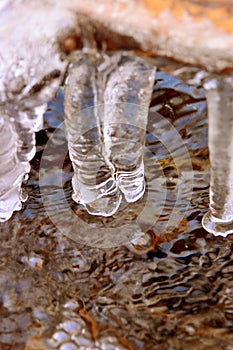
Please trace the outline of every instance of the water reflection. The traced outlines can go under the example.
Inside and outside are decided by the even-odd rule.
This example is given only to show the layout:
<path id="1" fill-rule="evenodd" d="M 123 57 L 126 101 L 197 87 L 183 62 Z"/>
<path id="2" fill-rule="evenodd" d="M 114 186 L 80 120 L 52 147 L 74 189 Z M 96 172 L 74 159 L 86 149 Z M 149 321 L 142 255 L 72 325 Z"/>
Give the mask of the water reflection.
<path id="1" fill-rule="evenodd" d="M 177 171 L 170 153 L 157 138 L 148 133 L 146 141 L 148 149 L 157 157 L 157 164 L 148 157 L 146 174 L 148 187 L 153 179 L 163 175 L 161 186 L 167 193 L 164 209 L 156 224 L 143 236 L 126 245 L 108 249 L 99 249 L 76 242 L 61 234 L 56 226 L 52 224 L 44 208 L 38 184 L 38 172 L 43 149 L 49 137 L 62 119 L 62 93 L 61 89 L 45 115 L 45 129 L 37 133 L 37 153 L 31 164 L 30 178 L 25 188 L 29 195 L 23 210 L 14 214 L 11 220 L 1 224 L 1 249 L 0 286 L 1 304 L 0 343 L 6 347 L 23 347 L 26 341 L 29 349 L 34 344 L 42 344 L 49 339 L 50 345 L 57 349 L 81 348 L 98 349 L 152 349 L 185 348 L 206 349 L 206 346 L 230 349 L 232 345 L 233 310 L 232 295 L 233 282 L 232 275 L 232 241 L 206 233 L 201 227 L 201 218 L 208 208 L 208 160 L 206 104 L 201 88 L 197 99 L 184 91 L 186 84 L 181 81 L 182 93 L 169 87 L 166 75 L 159 73 L 164 85 L 159 91 L 155 85 L 151 110 L 150 127 L 155 130 L 154 109 L 167 118 L 175 125 L 190 153 L 194 175 L 194 191 L 181 198 L 190 205 L 178 227 L 169 232 L 165 228 L 176 199 Z M 93 226 L 93 232 L 103 227 L 120 226 L 126 221 L 132 221 L 145 208 L 145 202 L 132 203 L 127 210 L 123 210 L 114 218 L 99 218 L 88 215 L 82 206 L 78 206 L 71 200 L 71 188 L 72 166 L 67 155 L 63 167 L 63 185 L 65 196 L 76 214 Z M 62 134 L 54 143 L 55 152 L 51 152 L 49 161 L 55 166 L 60 161 L 59 147 L 64 147 Z M 63 203 L 53 201 L 54 208 L 63 216 Z M 168 73 L 178 68 L 170 63 L 161 67 Z M 179 155 L 179 149 L 172 139 L 172 133 L 167 139 Z M 154 198 L 159 198 L 159 189 L 154 187 Z M 49 191 L 56 198 L 57 187 Z"/>

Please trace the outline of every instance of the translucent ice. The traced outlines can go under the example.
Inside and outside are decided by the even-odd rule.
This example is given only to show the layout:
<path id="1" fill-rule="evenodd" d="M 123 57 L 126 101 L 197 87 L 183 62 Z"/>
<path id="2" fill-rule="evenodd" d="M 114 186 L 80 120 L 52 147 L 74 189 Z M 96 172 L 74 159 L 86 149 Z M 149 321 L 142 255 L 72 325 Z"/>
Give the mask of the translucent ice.
<path id="1" fill-rule="evenodd" d="M 8 219 L 12 214 L 14 210 L 21 210 L 21 183 L 23 178 L 25 174 L 29 169 L 28 163 L 23 162 L 19 162 L 17 158 L 17 135 L 15 131 L 13 121 L 6 116 L 1 116 L 0 119 L 0 183 L 0 221 L 4 221 Z"/>
<path id="2" fill-rule="evenodd" d="M 96 54 L 84 54 L 77 57 L 76 62 L 70 65 L 65 88 L 65 119 L 70 156 L 74 167 L 73 188 L 73 200 L 84 204 L 89 213 L 96 215 L 109 216 L 114 214 L 119 207 L 123 193 L 128 202 L 136 201 L 143 195 L 145 186 L 144 179 L 143 152 L 148 110 L 155 73 L 154 68 L 147 64 L 141 59 L 125 53 L 118 53 L 111 56 Z"/>
<path id="3" fill-rule="evenodd" d="M 43 124 L 43 116 L 46 106 L 46 104 L 27 111 L 17 111 L 14 117 L 10 117 L 6 114 L 2 114 L 0 117 L 0 221 L 8 220 L 16 210 L 20 210 L 22 206 L 21 201 L 26 200 L 26 196 L 22 194 L 21 185 L 23 179 L 26 173 L 30 171 L 29 161 L 34 157 L 36 149 L 35 144 L 35 132 L 41 128 Z"/>
<path id="4" fill-rule="evenodd" d="M 203 225 L 206 230 L 216 235 L 226 236 L 233 233 L 233 77 L 220 77 L 210 80 L 205 85 L 207 95 L 208 105 L 209 131 L 209 145 L 211 168 L 210 199 L 210 211 L 203 217 Z"/>
<path id="5" fill-rule="evenodd" d="M 70 157 L 74 168 L 74 176 L 72 181 L 73 187 L 73 199 L 85 205 L 88 212 L 94 215 L 98 215 L 111 216 L 118 208 L 121 201 L 121 196 L 118 190 L 116 181 L 112 165 L 105 162 L 105 158 L 103 153 L 101 135 L 101 115 L 103 111 L 103 107 L 96 104 L 102 100 L 99 97 L 103 87 L 100 81 L 96 80 L 98 63 L 102 62 L 103 57 L 94 55 L 81 55 L 77 58 L 77 62 L 70 65 L 68 72 L 68 77 L 65 87 L 65 120 Z"/>
<path id="6" fill-rule="evenodd" d="M 0 9 L 1 13 L 0 34 L 1 47 L 0 52 L 0 116 L 1 120 L 0 131 L 0 208 L 1 212 L 0 220 L 4 221 L 12 215 L 13 211 L 21 209 L 21 182 L 24 176 L 29 170 L 29 162 L 35 154 L 35 134 L 42 126 L 46 104 L 54 95 L 62 81 L 67 62 L 61 59 L 57 39 L 60 34 L 74 23 L 75 19 L 71 11 L 66 10 L 60 11 L 59 7 L 52 7 L 48 4 L 31 2 L 26 6 L 21 6 L 21 2 L 4 2 L 4 4 Z"/>
<path id="7" fill-rule="evenodd" d="M 144 169 L 143 157 L 144 151 L 144 145 L 147 122 L 148 111 L 155 74 L 155 69 L 149 66 L 139 59 L 134 57 L 123 55 L 118 65 L 110 75 L 108 79 L 104 93 L 104 102 L 106 106 L 104 117 L 104 126 L 103 131 L 105 152 L 108 160 L 114 167 L 119 184 L 119 187 L 128 202 L 133 202 L 141 198 L 145 190 Z"/>

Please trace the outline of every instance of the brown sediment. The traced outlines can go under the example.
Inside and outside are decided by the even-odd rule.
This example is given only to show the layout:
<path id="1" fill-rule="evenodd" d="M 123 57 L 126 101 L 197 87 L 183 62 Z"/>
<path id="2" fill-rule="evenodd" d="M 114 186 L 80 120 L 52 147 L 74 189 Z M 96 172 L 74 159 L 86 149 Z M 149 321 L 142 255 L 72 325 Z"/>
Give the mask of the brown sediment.
<path id="1" fill-rule="evenodd" d="M 25 347 L 24 350 L 48 350 L 51 348 L 46 345 L 45 340 L 42 336 L 38 335 L 36 335 L 31 337 L 30 337 L 27 342 Z"/>
<path id="2" fill-rule="evenodd" d="M 79 310 L 79 315 L 84 319 L 87 324 L 89 324 L 91 333 L 94 340 L 98 339 L 97 338 L 98 332 L 98 327 L 96 322 L 92 316 L 90 315 L 86 309 L 86 307 L 85 303 L 81 297 L 80 300 L 82 302 L 83 308 Z"/>
<path id="3" fill-rule="evenodd" d="M 96 322 L 85 309 L 81 309 L 79 312 L 80 315 L 90 326 L 91 333 L 94 340 L 98 339 L 97 338 L 98 331 L 97 327 L 97 323 Z"/>
<path id="4" fill-rule="evenodd" d="M 126 347 L 127 349 L 132 350 L 136 350 L 133 344 L 129 341 L 123 336 L 122 336 L 121 332 L 116 329 L 116 328 L 109 324 L 104 327 L 104 331 L 103 334 L 105 333 L 114 335 L 122 345 Z"/>

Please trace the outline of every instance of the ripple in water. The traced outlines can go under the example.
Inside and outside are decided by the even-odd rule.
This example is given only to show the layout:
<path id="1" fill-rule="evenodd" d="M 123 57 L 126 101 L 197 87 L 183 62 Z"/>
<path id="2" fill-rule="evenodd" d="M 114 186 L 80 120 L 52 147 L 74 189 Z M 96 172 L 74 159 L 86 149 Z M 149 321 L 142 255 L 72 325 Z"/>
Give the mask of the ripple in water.
<path id="1" fill-rule="evenodd" d="M 157 59 L 156 65 L 167 74 L 159 71 L 159 80 L 155 85 L 151 105 L 146 145 L 145 166 L 147 185 L 145 196 L 138 202 L 125 205 L 113 218 L 93 217 L 71 199 L 72 190 L 71 185 L 72 167 L 67 154 L 63 166 L 62 175 L 65 197 L 75 213 L 91 226 L 93 234 L 102 228 L 117 227 L 119 232 L 122 225 L 138 218 L 140 214 L 151 202 L 161 211 L 153 225 L 146 226 L 151 219 L 149 210 L 140 229 L 146 233 L 128 243 L 107 249 L 101 249 L 75 241 L 62 234 L 50 220 L 44 208 L 39 188 L 38 170 L 43 149 L 49 137 L 62 119 L 62 89 L 45 114 L 45 129 L 37 133 L 37 153 L 31 164 L 30 178 L 25 187 L 29 197 L 22 211 L 15 213 L 9 221 L 1 224 L 0 279 L 1 310 L 0 343 L 3 348 L 26 348 L 40 347 L 46 340 L 54 349 L 151 349 L 162 350 L 170 348 L 177 349 L 203 349 L 209 348 L 232 349 L 233 312 L 232 243 L 230 238 L 214 237 L 203 230 L 201 220 L 208 207 L 208 167 L 206 104 L 202 88 L 189 86 L 180 79 L 176 85 L 171 84 L 173 71 L 177 75 L 177 65 Z M 178 132 L 189 152 L 193 171 L 192 194 L 184 190 L 190 186 L 189 167 L 183 156 L 184 147 L 180 147 L 173 139 L 172 128 L 165 134 L 163 119 L 159 129 L 156 123 L 156 113 L 165 117 Z M 65 144 L 64 135 L 60 134 L 54 145 L 55 152 L 51 152 L 48 162 L 55 171 L 60 160 L 59 147 L 63 148 Z M 63 216 L 64 202 L 56 199 L 57 187 L 48 188 L 52 208 L 60 213 L 61 221 Z M 178 226 L 168 230 L 166 225 L 174 208 L 174 203 L 183 217 Z M 195 80 L 188 67 L 183 78 Z M 163 207 L 159 208 L 162 193 L 166 193 Z M 178 186 L 183 186 L 180 197 L 176 196 Z M 179 174 L 186 171 L 185 182 Z M 177 155 L 178 162 L 174 163 L 173 154 Z M 162 136 L 165 143 L 159 141 Z M 87 241 L 93 238 L 89 235 Z"/>

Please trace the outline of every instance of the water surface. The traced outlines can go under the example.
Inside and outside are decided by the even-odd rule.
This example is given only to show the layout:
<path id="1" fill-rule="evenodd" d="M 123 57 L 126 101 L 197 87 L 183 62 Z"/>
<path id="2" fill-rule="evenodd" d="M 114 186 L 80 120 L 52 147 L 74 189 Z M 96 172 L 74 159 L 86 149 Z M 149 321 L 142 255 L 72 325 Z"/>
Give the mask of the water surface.
<path id="1" fill-rule="evenodd" d="M 196 75 L 197 69 L 182 66 L 158 58 L 155 62 L 158 68 L 149 117 L 149 125 L 146 142 L 145 166 L 147 185 L 145 196 L 137 203 L 126 204 L 111 218 L 93 217 L 71 200 L 72 166 L 67 154 L 63 167 L 63 187 L 67 201 L 75 214 L 92 227 L 84 239 L 74 240 L 61 233 L 48 216 L 43 205 L 39 183 L 39 170 L 42 153 L 48 139 L 63 120 L 63 90 L 59 90 L 55 99 L 51 102 L 45 115 L 45 128 L 37 133 L 37 153 L 32 161 L 29 179 L 24 186 L 29 196 L 22 211 L 16 212 L 8 222 L 1 223 L 0 278 L 0 349 L 25 349 L 26 341 L 30 349 L 44 341 L 49 341 L 51 346 L 60 350 L 87 349 L 165 349 L 232 349 L 233 312 L 232 243 L 231 238 L 214 237 L 203 230 L 201 220 L 208 207 L 209 165 L 208 161 L 206 103 L 201 83 Z M 58 188 L 53 182 L 53 175 L 61 156 L 60 150 L 67 147 L 65 137 L 62 132 L 53 140 L 53 147 L 47 159 L 51 173 L 51 183 L 44 184 L 43 196 L 46 188 L 52 213 L 58 212 L 61 222 L 65 222 L 66 207 L 58 195 Z M 141 218 L 140 227 L 144 235 L 129 242 L 124 238 L 118 246 L 102 249 L 97 246 L 98 230 L 116 228 L 121 232 L 121 226 Z M 179 219 L 177 225 L 167 225 L 171 217 Z M 183 142 L 177 142 L 177 132 Z M 164 117 L 159 120 L 157 112 Z M 191 158 L 186 157 L 186 149 Z M 190 158 L 192 166 L 190 171 Z"/>

